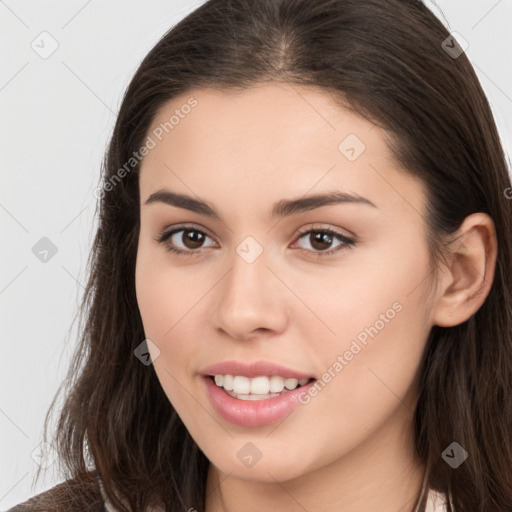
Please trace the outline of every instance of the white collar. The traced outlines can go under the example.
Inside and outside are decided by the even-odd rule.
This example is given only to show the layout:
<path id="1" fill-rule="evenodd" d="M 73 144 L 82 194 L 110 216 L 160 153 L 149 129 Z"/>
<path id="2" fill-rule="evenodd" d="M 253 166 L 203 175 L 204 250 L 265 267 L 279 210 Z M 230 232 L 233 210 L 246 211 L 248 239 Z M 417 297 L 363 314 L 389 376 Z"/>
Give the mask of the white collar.
<path id="1" fill-rule="evenodd" d="M 447 503 L 447 498 L 445 494 L 437 491 L 433 489 L 430 489 L 428 494 L 425 512 L 448 512 Z M 451 502 L 451 496 L 450 499 Z"/>

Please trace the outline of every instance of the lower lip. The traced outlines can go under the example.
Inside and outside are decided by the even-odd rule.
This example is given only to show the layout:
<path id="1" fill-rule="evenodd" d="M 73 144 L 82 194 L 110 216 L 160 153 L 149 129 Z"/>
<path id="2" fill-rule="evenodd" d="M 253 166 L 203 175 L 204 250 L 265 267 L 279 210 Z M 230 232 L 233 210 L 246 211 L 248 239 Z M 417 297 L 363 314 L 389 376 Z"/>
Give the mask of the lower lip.
<path id="1" fill-rule="evenodd" d="M 305 385 L 272 398 L 251 401 L 234 398 L 227 394 L 223 388 L 216 385 L 211 377 L 203 377 L 209 398 L 213 406 L 219 415 L 228 422 L 242 426 L 249 427 L 257 427 L 267 425 L 279 421 L 284 418 L 300 403 L 299 398 L 302 393 L 308 392 L 308 389 L 317 381 L 313 380 Z"/>

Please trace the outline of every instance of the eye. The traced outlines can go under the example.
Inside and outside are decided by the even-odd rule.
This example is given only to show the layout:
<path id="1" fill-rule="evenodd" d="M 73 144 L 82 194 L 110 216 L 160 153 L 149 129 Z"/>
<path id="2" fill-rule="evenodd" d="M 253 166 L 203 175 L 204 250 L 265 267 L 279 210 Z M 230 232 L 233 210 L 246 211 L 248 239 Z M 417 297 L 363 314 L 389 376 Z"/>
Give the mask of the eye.
<path id="1" fill-rule="evenodd" d="M 302 250 L 317 257 L 324 257 L 343 250 L 351 248 L 356 245 L 356 241 L 337 232 L 331 229 L 325 228 L 317 228 L 300 231 L 298 241 L 304 239 L 310 247 L 298 247 Z M 205 232 L 190 226 L 179 226 L 170 231 L 161 233 L 155 240 L 163 245 L 166 250 L 180 256 L 193 256 L 200 255 L 203 251 L 198 249 L 205 247 L 204 243 L 207 238 L 211 238 Z M 330 249 L 329 248 L 335 240 L 339 240 L 339 244 Z M 298 243 L 296 242 L 290 247 L 294 247 Z"/>
<path id="2" fill-rule="evenodd" d="M 180 256 L 191 255 L 195 255 L 201 253 L 197 249 L 201 248 L 206 238 L 210 238 L 207 234 L 193 227 L 181 226 L 168 232 L 161 233 L 155 240 L 163 244 L 165 249 Z"/>
<path id="3" fill-rule="evenodd" d="M 304 239 L 310 247 L 300 248 L 310 253 L 312 252 L 315 257 L 324 257 L 343 250 L 352 248 L 356 244 L 355 240 L 347 237 L 331 229 L 324 228 L 322 229 L 311 229 L 301 232 L 298 240 Z M 329 249 L 332 244 L 336 238 L 340 243 L 333 249 Z"/>

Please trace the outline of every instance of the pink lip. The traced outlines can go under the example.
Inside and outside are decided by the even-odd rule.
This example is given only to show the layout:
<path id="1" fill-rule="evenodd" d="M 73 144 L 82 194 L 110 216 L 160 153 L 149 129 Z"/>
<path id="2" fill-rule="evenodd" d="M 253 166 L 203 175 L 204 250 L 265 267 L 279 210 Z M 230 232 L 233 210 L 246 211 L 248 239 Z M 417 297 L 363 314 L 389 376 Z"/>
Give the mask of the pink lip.
<path id="1" fill-rule="evenodd" d="M 230 360 L 232 361 L 226 361 L 209 366 L 203 369 L 201 373 L 206 376 L 221 375 L 234 375 L 245 376 L 250 378 L 260 376 L 270 376 L 277 375 L 286 378 L 296 378 L 299 380 L 306 378 L 311 378 L 312 376 L 292 369 L 269 362 L 261 361 L 254 362 L 249 364 L 238 361 Z"/>
<path id="2" fill-rule="evenodd" d="M 261 400 L 249 401 L 239 399 L 231 397 L 223 388 L 216 385 L 212 377 L 208 376 L 204 376 L 202 380 L 205 382 L 206 391 L 214 408 L 223 419 L 231 423 L 246 427 L 258 427 L 270 424 L 284 419 L 295 407 L 299 405 L 299 396 L 303 393 L 307 393 L 309 388 L 317 382 L 313 380 L 307 384 L 294 390 L 285 392 L 279 396 Z M 263 371 L 263 375 L 269 374 Z M 223 372 L 218 372 L 218 374 L 223 374 Z M 258 375 L 262 375 L 261 371 Z"/>

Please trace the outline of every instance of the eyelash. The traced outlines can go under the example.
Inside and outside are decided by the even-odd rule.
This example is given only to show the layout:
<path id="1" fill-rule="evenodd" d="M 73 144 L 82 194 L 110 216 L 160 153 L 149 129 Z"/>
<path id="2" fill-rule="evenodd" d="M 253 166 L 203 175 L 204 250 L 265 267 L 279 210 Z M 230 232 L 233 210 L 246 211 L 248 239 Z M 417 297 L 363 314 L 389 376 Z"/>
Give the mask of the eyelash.
<path id="1" fill-rule="evenodd" d="M 339 252 L 353 248 L 356 244 L 355 240 L 347 237 L 329 228 L 306 228 L 299 232 L 296 240 L 300 240 L 305 234 L 314 233 L 322 233 L 332 235 L 344 244 L 337 247 L 326 251 L 317 251 L 299 248 L 298 250 L 314 255 L 314 257 L 325 257 L 333 254 Z M 182 231 L 191 231 L 200 233 L 210 238 L 208 234 L 192 226 L 186 226 L 178 226 L 172 230 L 166 232 L 165 230 L 158 235 L 155 240 L 163 245 L 166 250 L 178 256 L 199 256 L 204 250 L 185 250 L 179 249 L 165 242 L 175 234 Z"/>

